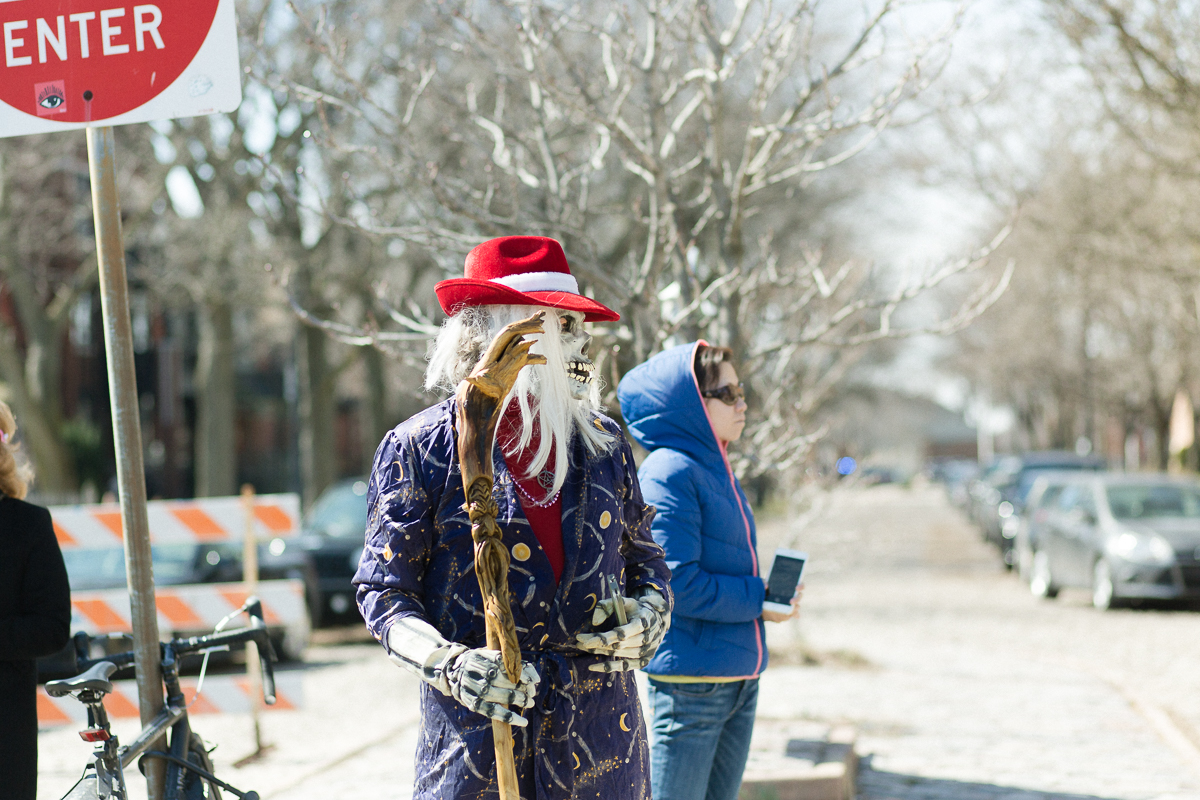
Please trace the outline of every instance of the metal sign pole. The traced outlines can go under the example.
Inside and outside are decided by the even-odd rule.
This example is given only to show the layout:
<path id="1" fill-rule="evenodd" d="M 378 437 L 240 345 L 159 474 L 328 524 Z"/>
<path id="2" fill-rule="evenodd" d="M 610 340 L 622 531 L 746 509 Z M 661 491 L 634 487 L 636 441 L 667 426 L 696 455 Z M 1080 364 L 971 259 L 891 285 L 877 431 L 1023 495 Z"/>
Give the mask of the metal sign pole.
<path id="1" fill-rule="evenodd" d="M 146 493 L 127 279 L 115 166 L 115 145 L 112 127 L 90 127 L 86 130 L 111 409 L 116 453 L 118 486 L 120 502 L 141 723 L 148 724 L 164 707 L 158 631 L 146 499 Z M 149 800 L 158 800 L 164 795 L 165 761 L 150 758 L 146 763 Z"/>

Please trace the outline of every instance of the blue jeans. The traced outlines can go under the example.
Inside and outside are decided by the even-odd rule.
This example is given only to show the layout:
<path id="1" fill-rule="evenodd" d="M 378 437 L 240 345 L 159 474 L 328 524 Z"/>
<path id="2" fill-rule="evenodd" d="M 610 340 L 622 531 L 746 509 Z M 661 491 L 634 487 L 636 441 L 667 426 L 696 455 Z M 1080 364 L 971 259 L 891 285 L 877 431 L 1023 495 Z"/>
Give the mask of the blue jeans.
<path id="1" fill-rule="evenodd" d="M 649 679 L 649 696 L 652 718 L 649 728 L 650 746 L 651 786 L 653 800 L 736 800 L 748 756 L 758 696 L 758 679 L 723 683 L 668 683 Z"/>

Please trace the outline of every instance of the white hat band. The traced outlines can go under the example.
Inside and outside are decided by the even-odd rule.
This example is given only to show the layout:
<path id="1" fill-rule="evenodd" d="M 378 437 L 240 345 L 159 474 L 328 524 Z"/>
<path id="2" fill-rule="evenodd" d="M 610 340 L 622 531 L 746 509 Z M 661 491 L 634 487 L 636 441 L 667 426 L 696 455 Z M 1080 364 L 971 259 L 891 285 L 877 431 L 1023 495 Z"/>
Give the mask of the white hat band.
<path id="1" fill-rule="evenodd" d="M 552 272 L 532 272 L 515 274 L 502 277 L 488 279 L 489 282 L 500 284 L 521 292 L 557 291 L 575 294 L 579 294 L 578 283 L 572 275 L 566 273 Z"/>

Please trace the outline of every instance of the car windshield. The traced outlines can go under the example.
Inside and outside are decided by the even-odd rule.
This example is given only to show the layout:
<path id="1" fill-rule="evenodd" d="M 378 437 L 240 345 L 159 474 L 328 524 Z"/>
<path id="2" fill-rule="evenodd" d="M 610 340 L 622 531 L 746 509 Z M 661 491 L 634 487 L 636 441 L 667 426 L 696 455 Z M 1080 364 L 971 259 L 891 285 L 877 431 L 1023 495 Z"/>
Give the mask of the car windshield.
<path id="1" fill-rule="evenodd" d="M 71 590 L 83 590 L 125 587 L 126 583 L 124 551 L 120 548 L 90 549 L 67 548 L 62 551 Z M 155 584 L 160 585 L 177 585 L 192 582 L 194 578 L 194 568 L 197 546 L 190 544 L 152 546 L 151 550 Z"/>
<path id="2" fill-rule="evenodd" d="M 356 481 L 351 484 L 344 484 L 330 488 L 315 503 L 308 515 L 305 527 L 309 531 L 336 538 L 363 538 L 366 527 L 367 516 L 366 483 L 362 481 Z"/>
<path id="3" fill-rule="evenodd" d="M 1065 487 L 1062 485 L 1048 485 L 1036 500 L 1036 508 L 1048 508 L 1055 504 Z"/>
<path id="4" fill-rule="evenodd" d="M 1106 492 L 1109 505 L 1114 517 L 1118 519 L 1133 519 L 1171 517 L 1182 518 L 1200 518 L 1200 491 L 1195 487 L 1172 485 L 1126 485 L 1124 486 L 1110 486 Z"/>
<path id="5" fill-rule="evenodd" d="M 1063 464 L 1043 467 L 1030 467 L 1022 470 L 1017 485 L 1017 496 L 1022 502 L 1026 499 L 1033 484 L 1038 478 L 1051 473 L 1065 471 L 1080 471 L 1097 470 L 1096 466 L 1085 464 Z"/>

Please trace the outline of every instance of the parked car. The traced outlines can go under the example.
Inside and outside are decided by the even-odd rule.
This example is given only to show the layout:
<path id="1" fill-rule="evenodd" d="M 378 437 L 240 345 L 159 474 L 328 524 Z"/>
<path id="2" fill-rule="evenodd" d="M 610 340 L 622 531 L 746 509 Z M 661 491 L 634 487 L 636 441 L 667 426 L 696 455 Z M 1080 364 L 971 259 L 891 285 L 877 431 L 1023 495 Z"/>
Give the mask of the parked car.
<path id="1" fill-rule="evenodd" d="M 151 549 L 155 586 L 170 586 L 241 581 L 243 576 L 243 546 L 241 542 L 153 545 Z M 120 548 L 90 549 L 66 548 L 62 552 L 72 592 L 126 587 L 124 550 Z M 315 584 L 315 573 L 310 557 L 300 548 L 281 537 L 259 545 L 258 562 L 260 580 L 287 579 L 301 579 L 307 586 Z"/>
<path id="2" fill-rule="evenodd" d="M 858 484 L 864 486 L 904 483 L 907 478 L 900 469 L 894 467 L 882 465 L 872 465 L 861 468 L 858 472 Z"/>
<path id="3" fill-rule="evenodd" d="M 1050 472 L 1071 470 L 1096 471 L 1107 469 L 1105 460 L 1096 456 L 1081 456 L 1072 452 L 1054 451 L 1041 451 L 1001 457 L 987 473 L 982 486 L 973 495 L 974 512 L 973 517 L 980 527 L 984 538 L 997 546 L 1006 566 L 1011 568 L 1017 557 L 1012 545 L 1020 525 L 1026 499 L 1035 480 L 1040 476 Z"/>
<path id="4" fill-rule="evenodd" d="M 973 459 L 963 459 L 954 458 L 935 461 L 928 465 L 928 473 L 931 480 L 942 483 L 945 488 L 948 498 L 956 507 L 965 508 L 969 501 L 968 489 L 970 482 L 980 474 L 980 465 Z"/>
<path id="5" fill-rule="evenodd" d="M 1045 597 L 1054 597 L 1062 587 L 1090 588 L 1094 607 L 1105 609 L 1136 599 L 1200 600 L 1200 484 L 1193 479 L 1156 474 L 1103 473 L 1090 476 L 1081 475 L 1063 487 L 1038 538 L 1031 567 L 1031 591 Z"/>
<path id="6" fill-rule="evenodd" d="M 1047 522 L 1054 506 L 1066 484 L 1079 477 L 1080 471 L 1048 472 L 1040 476 L 1034 481 L 1025 502 L 1023 513 L 1017 516 L 1016 536 L 1013 540 L 1013 547 L 1015 554 L 1014 565 L 1017 569 L 1022 580 L 1030 581 L 1033 553 L 1041 537 L 1041 531 Z"/>
<path id="7" fill-rule="evenodd" d="M 364 543 L 367 515 L 367 484 L 365 478 L 354 478 L 331 485 L 317 499 L 303 519 L 300 544 L 311 557 L 315 566 L 317 592 L 313 615 L 315 625 L 326 625 L 338 622 L 349 622 L 359 618 L 351 579 L 355 573 Z"/>

